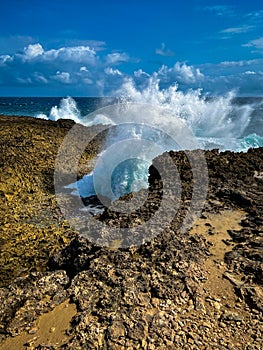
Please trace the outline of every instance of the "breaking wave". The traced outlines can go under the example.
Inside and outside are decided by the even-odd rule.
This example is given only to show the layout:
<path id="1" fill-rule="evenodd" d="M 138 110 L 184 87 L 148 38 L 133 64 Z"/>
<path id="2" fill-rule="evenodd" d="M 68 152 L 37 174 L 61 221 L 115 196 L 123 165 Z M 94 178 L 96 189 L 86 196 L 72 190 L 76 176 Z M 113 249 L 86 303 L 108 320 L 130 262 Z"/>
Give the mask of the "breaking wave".
<path id="1" fill-rule="evenodd" d="M 57 106 L 53 106 L 50 111 L 49 116 L 45 114 L 41 113 L 35 116 L 38 118 L 51 120 L 56 121 L 60 119 L 69 119 L 73 120 L 77 123 L 82 123 L 81 119 L 81 114 L 77 106 L 77 104 L 75 100 L 71 97 L 69 97 L 61 99 L 59 107 Z"/>
<path id="2" fill-rule="evenodd" d="M 204 97 L 201 90 L 191 90 L 187 92 L 180 92 L 176 84 L 166 89 L 160 89 L 158 80 L 152 77 L 146 87 L 140 90 L 136 88 L 133 80 L 129 80 L 115 93 L 119 97 L 119 106 L 126 106 L 130 113 L 117 116 L 117 124 L 128 123 L 108 135 L 106 142 L 105 150 L 99 155 L 98 159 L 103 158 L 104 162 L 95 167 L 94 171 L 86 175 L 79 181 L 68 186 L 76 194 L 87 197 L 100 193 L 114 201 L 122 195 L 148 186 L 148 168 L 153 158 L 167 150 L 188 149 L 198 148 L 205 149 L 217 148 L 221 151 L 227 150 L 238 151 L 246 151 L 251 147 L 263 147 L 263 137 L 253 133 L 246 134 L 246 130 L 250 124 L 252 116 L 256 106 L 250 103 L 241 105 L 235 103 L 235 93 L 231 92 L 224 96 L 213 98 Z M 104 108 L 85 116 L 81 115 L 73 98 L 69 97 L 61 100 L 60 106 L 53 107 L 50 112 L 49 119 L 56 120 L 62 118 L 70 119 L 88 126 L 96 124 L 116 124 L 116 114 L 113 119 L 110 114 L 104 113 Z M 107 153 L 107 148 L 126 139 L 141 140 L 146 139 L 158 144 L 159 148 L 150 153 L 143 147 L 136 155 L 136 160 L 131 157 L 117 164 L 114 158 L 118 152 Z M 171 124 L 171 134 L 173 134 L 172 126 L 176 120 L 181 122 L 176 124 L 178 136 L 178 127 L 183 129 L 187 127 L 198 142 L 193 146 L 183 142 L 174 143 L 163 134 L 155 130 L 168 130 Z M 111 175 L 111 188 L 105 188 L 104 181 L 99 181 L 100 186 L 96 188 L 96 178 L 102 178 L 108 171 Z M 149 108 L 147 113 L 136 112 L 136 108 L 128 108 L 133 105 L 154 106 L 154 112 Z M 151 125 L 154 129 L 150 130 L 133 125 L 130 121 L 139 124 Z M 187 135 L 181 134 L 181 140 L 187 139 Z M 112 172 L 112 164 L 116 165 Z M 120 148 L 119 153 L 125 151 Z"/>
<path id="3" fill-rule="evenodd" d="M 179 91 L 177 84 L 173 85 L 166 89 L 160 89 L 158 80 L 152 77 L 149 81 L 148 85 L 142 90 L 137 89 L 133 81 L 129 80 L 125 83 L 115 93 L 119 98 L 119 103 L 126 104 L 130 104 L 134 103 L 155 106 L 165 112 L 165 116 L 150 116 L 149 124 L 157 127 L 168 125 L 173 118 L 178 118 L 188 126 L 196 137 L 200 142 L 200 148 L 209 149 L 214 146 L 222 151 L 225 150 L 240 151 L 242 144 L 244 152 L 250 147 L 259 147 L 261 145 L 260 136 L 255 136 L 244 141 L 243 138 L 248 137 L 246 130 L 250 124 L 252 115 L 256 107 L 253 103 L 239 105 L 234 103 L 236 96 L 234 92 L 229 92 L 227 95 L 214 98 L 210 98 L 203 96 L 201 90 L 191 90 L 187 92 Z M 53 106 L 50 111 L 49 116 L 42 114 L 37 117 L 53 120 L 64 119 L 71 119 L 78 123 L 90 126 L 96 124 L 107 124 L 111 123 L 110 116 L 103 115 L 100 110 L 87 116 L 82 116 L 78 108 L 75 100 L 71 97 L 61 99 L 59 106 Z M 139 122 L 140 116 L 137 117 Z"/>

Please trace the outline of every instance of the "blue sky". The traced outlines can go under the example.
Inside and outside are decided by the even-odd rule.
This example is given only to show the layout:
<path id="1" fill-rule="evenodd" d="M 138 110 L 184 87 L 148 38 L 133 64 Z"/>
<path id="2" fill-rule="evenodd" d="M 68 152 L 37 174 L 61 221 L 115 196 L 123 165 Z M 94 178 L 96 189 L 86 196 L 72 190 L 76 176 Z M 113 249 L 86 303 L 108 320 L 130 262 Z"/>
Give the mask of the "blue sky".
<path id="1" fill-rule="evenodd" d="M 221 1 L 203 0 L 177 1 L 173 0 L 93 1 L 74 0 L 36 1 L 9 0 L 1 4 L 0 39 L 0 96 L 102 96 L 115 94 L 127 80 L 132 80 L 137 88 L 146 87 L 150 78 L 157 79 L 162 89 L 177 83 L 179 91 L 200 88 L 213 95 L 221 94 L 233 89 L 240 95 L 263 95 L 263 5 L 262 0 Z"/>

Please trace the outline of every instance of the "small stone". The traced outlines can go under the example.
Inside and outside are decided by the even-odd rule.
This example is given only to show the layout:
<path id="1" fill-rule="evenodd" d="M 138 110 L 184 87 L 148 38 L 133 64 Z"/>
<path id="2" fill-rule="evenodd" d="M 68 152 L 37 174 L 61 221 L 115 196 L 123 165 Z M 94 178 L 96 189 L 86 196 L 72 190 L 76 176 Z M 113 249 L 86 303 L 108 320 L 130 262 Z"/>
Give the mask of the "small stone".
<path id="1" fill-rule="evenodd" d="M 27 347 L 34 345 L 33 344 L 38 338 L 39 337 L 35 336 L 34 337 L 27 341 L 24 345 L 24 346 L 28 346 Z"/>
<path id="2" fill-rule="evenodd" d="M 216 310 L 220 310 L 221 306 L 222 305 L 218 302 L 214 302 L 214 306 Z"/>
<path id="3" fill-rule="evenodd" d="M 28 334 L 34 334 L 38 331 L 38 327 L 32 327 L 29 331 L 28 329 Z"/>
<path id="4" fill-rule="evenodd" d="M 205 322 L 204 321 L 203 326 L 207 328 L 211 328 L 211 324 L 207 323 L 209 322 Z"/>
<path id="5" fill-rule="evenodd" d="M 50 333 L 54 333 L 56 329 L 55 327 L 51 327 L 49 330 Z"/>
<path id="6" fill-rule="evenodd" d="M 222 320 L 231 321 L 240 322 L 244 319 L 241 316 L 236 313 L 229 312 L 225 312 L 222 316 Z"/>

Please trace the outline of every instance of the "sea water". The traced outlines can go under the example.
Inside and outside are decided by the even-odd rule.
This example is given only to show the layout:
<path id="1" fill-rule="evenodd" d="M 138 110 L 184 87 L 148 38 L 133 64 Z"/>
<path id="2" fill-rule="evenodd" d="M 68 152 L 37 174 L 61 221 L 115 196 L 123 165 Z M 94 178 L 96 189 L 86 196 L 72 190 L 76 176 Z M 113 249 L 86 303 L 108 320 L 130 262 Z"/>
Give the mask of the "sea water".
<path id="1" fill-rule="evenodd" d="M 160 106 L 171 113 L 171 118 L 175 116 L 185 121 L 193 131 L 199 142 L 201 148 L 206 149 L 220 148 L 220 150 L 245 151 L 250 147 L 263 147 L 263 98 L 259 97 L 237 97 L 231 93 L 225 96 L 214 98 L 209 98 L 202 96 L 198 90 L 185 93 L 170 88 L 162 91 L 158 87 L 145 89 L 144 91 L 136 91 L 134 87 L 130 86 L 124 87 L 126 101 L 141 103 L 148 103 L 154 105 Z M 102 118 L 102 116 L 88 122 L 86 116 L 100 108 L 107 105 L 120 102 L 120 99 L 113 98 L 69 97 L 64 98 L 58 97 L 0 97 L 0 115 L 19 116 L 31 116 L 46 119 L 56 120 L 61 119 L 71 119 L 77 122 L 86 124 L 101 123 L 107 124 L 108 120 Z"/>
<path id="2" fill-rule="evenodd" d="M 152 159 L 163 152 L 173 149 L 180 149 L 177 144 L 171 144 L 164 135 L 155 130 L 163 130 L 173 124 L 175 120 L 179 121 L 191 131 L 198 143 L 196 148 L 207 149 L 217 148 L 221 151 L 228 150 L 245 152 L 251 147 L 263 147 L 263 98 L 238 97 L 232 92 L 220 97 L 211 97 L 203 96 L 201 90 L 191 90 L 187 92 L 179 91 L 177 85 L 161 90 L 157 82 L 152 80 L 147 87 L 138 91 L 130 80 L 122 86 L 119 98 L 74 98 L 70 97 L 62 98 L 0 98 L 0 114 L 7 115 L 26 115 L 50 120 L 67 119 L 89 126 L 95 124 L 115 124 L 114 118 L 108 113 L 104 113 L 102 108 L 109 105 L 119 104 L 128 106 L 135 105 L 141 105 L 154 106 L 156 113 L 148 112 L 144 118 L 143 123 L 153 126 L 152 130 L 139 128 L 140 115 L 125 115 L 121 123 L 127 123 L 113 134 L 109 133 L 105 145 L 105 150 L 97 157 L 101 159 L 109 147 L 125 139 L 145 139 L 145 133 L 147 139 L 156 143 L 161 147 L 150 153 L 146 148 L 141 150 L 133 157 L 122 162 L 112 169 L 114 154 L 107 153 L 106 161 L 91 173 L 86 175 L 76 183 L 67 185 L 74 193 L 83 197 L 88 197 L 97 193 L 94 183 L 94 176 L 99 177 L 106 173 L 108 165 L 111 172 L 111 190 L 110 195 L 107 191 L 103 194 L 114 200 L 122 195 L 148 186 L 148 169 Z M 130 118 L 137 120 L 137 125 L 130 123 Z"/>

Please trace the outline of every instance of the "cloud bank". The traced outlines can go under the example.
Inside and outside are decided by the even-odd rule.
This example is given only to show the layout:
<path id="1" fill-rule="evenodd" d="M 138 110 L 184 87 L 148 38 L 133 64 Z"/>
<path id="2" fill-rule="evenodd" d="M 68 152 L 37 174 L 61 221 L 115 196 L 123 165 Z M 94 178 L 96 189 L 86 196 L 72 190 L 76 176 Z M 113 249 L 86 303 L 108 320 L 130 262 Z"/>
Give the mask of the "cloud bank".
<path id="1" fill-rule="evenodd" d="M 201 88 L 205 92 L 212 94 L 221 94 L 233 89 L 244 95 L 262 94 L 263 88 L 263 59 L 244 61 L 226 61 L 216 64 L 191 65 L 186 62 L 175 62 L 171 66 L 161 65 L 156 71 L 148 72 L 138 58 L 132 58 L 127 52 L 108 52 L 103 42 L 98 46 L 95 41 L 88 44 L 65 46 L 59 48 L 45 49 L 41 43 L 29 43 L 23 50 L 12 53 L 0 53 L 0 93 L 5 95 L 8 88 L 13 91 L 22 91 L 28 94 L 58 96 L 69 94 L 76 96 L 106 96 L 114 94 L 125 82 L 132 79 L 137 88 L 144 88 L 152 77 L 159 81 L 160 87 L 166 88 L 172 85 L 178 85 L 179 89 L 185 90 Z M 244 44 L 244 46 L 263 51 L 263 38 L 259 38 Z M 156 54 L 162 56 L 168 56 L 172 59 L 173 53 L 162 44 L 161 48 L 156 50 Z M 224 29 L 224 33 L 235 34 L 247 28 L 241 27 L 233 28 Z"/>

